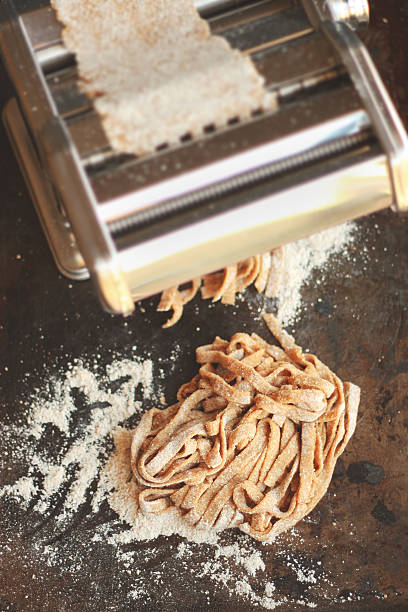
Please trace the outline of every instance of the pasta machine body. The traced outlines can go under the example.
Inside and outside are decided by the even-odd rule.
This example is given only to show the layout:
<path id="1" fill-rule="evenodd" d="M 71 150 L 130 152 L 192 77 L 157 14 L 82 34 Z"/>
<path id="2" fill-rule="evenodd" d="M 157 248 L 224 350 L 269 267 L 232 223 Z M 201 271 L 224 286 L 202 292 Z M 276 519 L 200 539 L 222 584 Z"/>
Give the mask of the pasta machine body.
<path id="1" fill-rule="evenodd" d="M 2 0 L 0 7 L 0 40 L 2 57 L 16 93 L 3 110 L 3 118 L 59 270 L 71 279 L 93 278 L 104 307 L 112 312 L 126 314 L 134 309 L 134 301 L 332 225 L 394 205 L 401 212 L 408 207 L 407 135 L 359 34 L 359 28 L 368 22 L 369 10 L 367 0 L 194 0 L 198 10 L 209 22 L 212 32 L 226 37 L 232 46 L 249 54 L 269 89 L 277 94 L 278 110 L 272 113 L 255 111 L 249 121 L 233 118 L 225 127 L 205 126 L 199 139 L 185 134 L 177 145 L 162 144 L 154 153 L 139 158 L 113 151 L 91 102 L 81 91 L 75 58 L 62 43 L 62 28 L 47 0 Z"/>

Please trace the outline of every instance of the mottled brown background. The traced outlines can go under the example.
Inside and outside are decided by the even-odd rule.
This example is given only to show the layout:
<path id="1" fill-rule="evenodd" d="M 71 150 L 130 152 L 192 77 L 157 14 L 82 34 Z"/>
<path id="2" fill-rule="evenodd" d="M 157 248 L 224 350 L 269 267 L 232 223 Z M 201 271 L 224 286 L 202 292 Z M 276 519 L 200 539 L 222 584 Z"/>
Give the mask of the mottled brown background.
<path id="1" fill-rule="evenodd" d="M 327 495 L 307 521 L 300 524 L 298 530 L 304 542 L 291 538 L 262 549 L 268 576 L 290 600 L 308 596 L 307 585 L 298 581 L 279 555 L 279 547 L 293 546 L 294 555 L 313 568 L 319 560 L 333 583 L 320 598 L 318 586 L 313 592 L 320 610 L 408 610 L 408 456 L 408 219 L 388 211 L 360 220 L 359 238 L 354 246 L 354 258 L 341 265 L 334 263 L 320 289 L 311 284 L 304 295 L 309 306 L 295 330 L 298 342 L 317 353 L 343 377 L 359 384 L 363 392 L 357 432 L 336 469 L 335 478 Z M 25 413 L 19 403 L 74 357 L 101 353 L 101 364 L 109 362 L 115 350 L 125 355 L 136 342 L 139 356 L 164 357 L 161 366 L 171 374 L 165 384 L 167 398 L 196 371 L 191 358 L 194 346 L 210 341 L 216 333 L 227 337 L 239 329 L 265 334 L 262 324 L 244 302 L 230 309 L 217 305 L 211 309 L 197 298 L 177 327 L 165 332 L 159 327 L 164 317 L 154 312 L 155 299 L 144 301 L 145 313 L 139 311 L 126 322 L 101 312 L 89 282 L 71 285 L 56 270 L 2 127 L 0 127 L 0 232 L 0 419 L 18 423 Z M 143 572 L 161 571 L 164 584 L 152 578 L 146 602 L 134 604 L 125 597 L 132 577 L 118 576 L 112 548 L 102 546 L 88 551 L 87 545 L 95 527 L 114 515 L 106 506 L 94 517 L 86 505 L 66 531 L 58 531 L 51 516 L 38 517 L 2 500 L 0 520 L 0 611 L 143 610 L 251 610 L 251 606 L 234 599 L 234 594 L 204 578 L 195 581 L 172 557 L 180 538 L 162 538 L 154 543 L 156 554 L 145 557 L 151 543 L 129 545 L 129 550 L 137 550 L 137 565 Z M 371 51 L 407 126 L 408 124 L 408 4 L 402 0 L 372 0 L 373 17 L 369 38 Z M 82 572 L 60 572 L 58 567 L 45 567 L 33 547 L 40 537 L 42 542 L 58 540 L 61 550 L 66 550 L 68 567 L 73 542 L 84 563 Z M 11 466 L 3 453 L 0 484 L 11 482 L 24 473 L 19 465 Z M 0 95 L 2 103 L 12 94 L 4 73 L 0 68 Z M 169 361 L 172 348 L 181 343 L 183 350 L 176 367 Z M 203 545 L 191 561 L 192 566 L 212 551 Z M 263 585 L 252 579 L 253 589 L 262 593 Z M 296 609 L 290 603 L 279 610 Z M 251 293 L 252 305 L 259 299 Z M 361 255 L 365 246 L 370 256 Z"/>

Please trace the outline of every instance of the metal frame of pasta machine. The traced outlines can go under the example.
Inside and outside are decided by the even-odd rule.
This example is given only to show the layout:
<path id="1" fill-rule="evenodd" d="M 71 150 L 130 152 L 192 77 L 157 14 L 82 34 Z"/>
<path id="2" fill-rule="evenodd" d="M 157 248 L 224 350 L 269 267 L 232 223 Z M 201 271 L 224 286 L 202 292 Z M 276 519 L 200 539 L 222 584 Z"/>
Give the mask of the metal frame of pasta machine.
<path id="1" fill-rule="evenodd" d="M 199 139 L 185 135 L 177 146 L 162 145 L 154 154 L 139 158 L 119 154 L 111 149 L 90 100 L 81 93 L 75 59 L 62 44 L 61 28 L 47 0 L 2 0 L 0 7 L 0 38 L 2 57 L 17 94 L 4 108 L 4 121 L 59 269 L 72 279 L 92 277 L 105 307 L 112 312 L 127 314 L 134 309 L 133 301 L 339 222 L 394 205 L 399 211 L 408 209 L 407 135 L 366 49 L 353 28 L 369 21 L 368 0 L 194 0 L 214 33 L 224 35 L 234 46 L 251 55 L 269 90 L 276 92 L 280 107 L 276 113 L 254 113 L 250 121 L 233 120 L 221 130 L 207 125 Z"/>

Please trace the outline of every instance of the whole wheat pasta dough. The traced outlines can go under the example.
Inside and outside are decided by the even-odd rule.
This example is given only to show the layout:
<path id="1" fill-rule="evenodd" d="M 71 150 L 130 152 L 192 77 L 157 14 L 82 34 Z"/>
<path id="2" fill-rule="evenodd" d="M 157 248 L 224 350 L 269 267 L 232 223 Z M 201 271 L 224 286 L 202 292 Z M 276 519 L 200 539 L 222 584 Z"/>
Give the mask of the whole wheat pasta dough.
<path id="1" fill-rule="evenodd" d="M 116 151 L 140 155 L 153 152 L 160 145 L 178 143 L 184 135 L 200 136 L 207 125 L 223 126 L 232 118 L 247 119 L 254 110 L 275 110 L 277 96 L 264 88 L 264 79 L 260 76 L 250 58 L 238 50 L 232 49 L 226 38 L 212 35 L 208 23 L 200 17 L 192 0 L 52 0 L 52 4 L 64 26 L 63 37 L 65 44 L 76 56 L 82 88 L 93 100 L 96 111 L 100 114 L 106 135 L 111 145 Z"/>
<path id="2" fill-rule="evenodd" d="M 219 530 L 237 527 L 258 540 L 268 540 L 292 527 L 312 510 L 327 490 L 338 458 L 344 450 L 355 429 L 360 393 L 356 385 L 342 381 L 314 355 L 303 352 L 290 336 L 280 329 L 275 318 L 269 313 L 263 317 L 282 348 L 270 344 L 255 334 L 237 333 L 228 341 L 216 337 L 212 344 L 196 348 L 196 359 L 200 366 L 199 373 L 189 382 L 180 387 L 175 404 L 162 410 L 154 408 L 144 414 L 134 433 L 130 453 L 131 465 L 139 510 L 147 515 L 165 512 L 174 506 L 183 519 L 194 526 Z"/>

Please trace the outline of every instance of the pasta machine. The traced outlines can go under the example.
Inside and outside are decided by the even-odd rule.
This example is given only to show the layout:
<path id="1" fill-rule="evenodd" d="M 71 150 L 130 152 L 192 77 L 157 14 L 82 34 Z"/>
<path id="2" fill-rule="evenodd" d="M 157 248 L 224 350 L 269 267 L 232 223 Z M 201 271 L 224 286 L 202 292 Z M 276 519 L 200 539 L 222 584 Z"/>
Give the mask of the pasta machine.
<path id="1" fill-rule="evenodd" d="M 60 272 L 72 279 L 93 278 L 104 307 L 112 312 L 127 314 L 134 309 L 134 301 L 329 226 L 393 205 L 399 211 L 408 209 L 407 135 L 359 34 L 369 18 L 369 0 L 195 0 L 196 7 L 209 22 L 212 32 L 226 37 L 232 45 L 250 55 L 270 91 L 276 92 L 279 109 L 273 113 L 254 112 L 248 121 L 231 120 L 224 128 L 205 127 L 200 138 L 183 137 L 176 146 L 163 144 L 153 154 L 140 157 L 120 154 L 110 147 L 91 101 L 81 92 L 75 57 L 62 45 L 61 26 L 47 0 L 2 0 L 0 7 L 0 40 L 2 57 L 15 90 L 15 97 L 6 104 L 3 114 L 5 125 Z"/>

